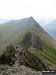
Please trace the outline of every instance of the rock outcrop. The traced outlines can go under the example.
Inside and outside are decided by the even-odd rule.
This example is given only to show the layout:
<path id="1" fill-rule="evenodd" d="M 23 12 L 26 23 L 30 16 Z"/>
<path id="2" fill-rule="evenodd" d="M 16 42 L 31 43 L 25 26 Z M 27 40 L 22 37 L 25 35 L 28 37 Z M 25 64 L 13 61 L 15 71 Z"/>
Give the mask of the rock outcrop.
<path id="1" fill-rule="evenodd" d="M 5 75 L 39 75 L 39 69 L 40 70 L 46 69 L 46 67 L 44 63 L 38 58 L 33 54 L 28 51 L 24 49 L 22 49 L 18 47 L 16 47 L 15 49 L 15 53 L 14 57 L 15 55 L 15 60 L 13 65 L 11 66 L 4 66 L 6 67 L 2 66 L 0 69 L 0 70 L 2 73 L 0 74 Z M 38 71 L 38 72 L 34 71 L 36 70 Z M 9 62 L 9 61 L 8 60 L 8 62 Z M 23 65 L 24 65 L 24 66 L 23 67 Z M 34 70 L 34 69 L 35 69 L 35 70 Z"/>
<path id="2" fill-rule="evenodd" d="M 38 50 L 43 51 L 42 46 L 43 44 L 40 38 L 36 35 L 34 31 L 30 31 L 32 32 L 27 33 L 23 39 L 21 45 L 26 48 L 32 47 L 37 49 Z"/>
<path id="3" fill-rule="evenodd" d="M 15 58 L 16 60 L 12 66 L 2 65 L 0 65 L 0 75 L 39 75 L 40 74 L 39 70 L 38 72 L 31 68 L 25 66 L 26 64 L 26 55 L 24 54 L 28 53 L 24 50 L 23 51 L 18 48 L 16 48 L 15 51 Z M 29 60 L 28 56 L 27 57 Z M 29 62 L 29 64 L 30 64 L 30 63 Z M 23 64 L 24 64 L 24 65 L 23 66 Z"/>
<path id="4" fill-rule="evenodd" d="M 15 55 L 16 61 L 15 61 L 13 66 L 16 67 L 20 65 L 24 65 L 28 67 L 30 67 L 39 71 L 40 70 L 42 70 L 47 69 L 47 68 L 43 62 L 37 57 L 33 54 L 27 50 L 18 48 L 14 49 L 16 50 L 15 53 Z"/>

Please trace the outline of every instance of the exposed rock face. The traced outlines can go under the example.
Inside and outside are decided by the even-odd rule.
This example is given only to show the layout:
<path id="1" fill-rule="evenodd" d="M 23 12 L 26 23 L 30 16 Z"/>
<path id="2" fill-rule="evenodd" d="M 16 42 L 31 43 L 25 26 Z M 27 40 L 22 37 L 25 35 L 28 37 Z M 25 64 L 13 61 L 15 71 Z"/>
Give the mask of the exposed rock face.
<path id="1" fill-rule="evenodd" d="M 15 62 L 13 66 L 16 67 L 20 65 L 24 65 L 30 67 L 39 71 L 40 70 L 42 70 L 47 69 L 47 68 L 43 62 L 37 57 L 35 55 L 24 49 L 22 50 L 17 48 L 15 52 L 16 61 Z"/>
<path id="2" fill-rule="evenodd" d="M 22 41 L 22 46 L 27 47 L 31 47 L 39 49 L 37 50 L 43 51 L 42 46 L 43 43 L 42 42 L 40 38 L 39 37 L 35 35 L 34 31 L 30 31 L 32 32 L 27 33 Z"/>
<path id="3" fill-rule="evenodd" d="M 22 46 L 29 47 L 31 44 L 31 33 L 30 32 L 26 34 L 22 41 Z"/>

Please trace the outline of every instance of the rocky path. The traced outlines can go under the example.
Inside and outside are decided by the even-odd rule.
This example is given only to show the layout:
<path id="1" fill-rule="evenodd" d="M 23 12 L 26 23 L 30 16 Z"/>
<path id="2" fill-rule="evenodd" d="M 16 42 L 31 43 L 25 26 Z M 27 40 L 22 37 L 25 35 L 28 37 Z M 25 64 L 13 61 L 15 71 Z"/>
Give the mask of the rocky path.
<path id="1" fill-rule="evenodd" d="M 33 25 L 32 27 L 31 33 L 32 37 L 32 38 L 31 42 L 32 40 L 31 46 L 34 47 L 34 43 L 36 40 L 35 29 Z"/>
<path id="2" fill-rule="evenodd" d="M 17 59 L 12 67 L 8 66 L 7 67 L 5 66 L 6 67 L 3 66 L 1 70 L 0 75 L 40 75 L 40 72 L 35 71 L 32 69 L 25 66 L 24 65 L 20 66 L 20 62 L 21 58 L 20 56 L 22 56 L 20 54 L 21 52 L 19 48 L 17 48 L 15 54 L 16 59 Z"/>
<path id="3" fill-rule="evenodd" d="M 23 65 L 20 66 L 20 62 L 22 61 L 22 56 L 24 59 L 22 52 L 21 54 L 21 49 L 20 48 L 16 48 L 15 54 L 16 60 L 13 66 L 9 66 L 5 65 L 4 67 L 4 65 L 0 65 L 0 75 L 56 75 L 56 73 L 50 73 L 52 72 L 48 73 L 46 72 L 45 74 L 43 71 L 43 73 L 39 71 L 36 71 L 31 68 L 27 67 Z M 23 51 L 23 53 L 24 53 L 24 52 Z"/>
<path id="4" fill-rule="evenodd" d="M 10 67 L 6 70 L 1 73 L 0 75 L 40 75 L 40 72 L 33 71 L 31 68 L 26 67 L 23 65 L 24 66 L 14 67 Z"/>
<path id="5" fill-rule="evenodd" d="M 13 66 L 16 67 L 18 67 L 20 64 L 20 49 L 18 48 L 14 49 L 16 50 L 15 54 L 16 60 Z"/>

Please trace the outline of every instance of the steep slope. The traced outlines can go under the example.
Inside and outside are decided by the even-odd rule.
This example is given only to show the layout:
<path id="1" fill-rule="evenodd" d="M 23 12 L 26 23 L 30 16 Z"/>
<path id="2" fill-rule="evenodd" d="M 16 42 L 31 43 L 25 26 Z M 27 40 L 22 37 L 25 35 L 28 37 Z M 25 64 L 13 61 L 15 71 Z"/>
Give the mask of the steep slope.
<path id="1" fill-rule="evenodd" d="M 40 25 L 31 17 L 29 18 L 27 18 L 19 20 L 13 20 L 8 22 L 2 25 L 4 26 L 0 27 L 0 53 L 5 49 L 3 48 L 7 48 L 5 47 L 11 43 L 15 42 L 15 40 L 17 40 L 20 36 L 20 39 L 22 34 L 22 37 L 24 33 L 25 34 L 30 30 L 32 29 L 33 25 L 35 25 L 35 30 L 38 34 L 42 35 L 42 37 L 52 44 L 55 48 L 56 47 L 55 43 L 56 44 L 55 40 L 48 35 L 41 27 L 42 26 L 38 26 Z M 6 43 L 5 44 L 5 42 L 6 42 Z M 1 50 L 2 50 L 2 51 L 1 52 Z"/>
<path id="2" fill-rule="evenodd" d="M 20 46 L 26 49 L 26 50 L 30 50 L 28 51 L 34 54 L 34 55 L 40 59 L 41 59 L 42 63 L 43 61 L 48 68 L 49 66 L 49 69 L 56 69 L 55 65 L 56 67 L 56 57 L 55 59 L 56 55 L 56 49 L 53 47 L 52 46 L 48 41 L 49 40 L 43 39 L 43 38 L 40 34 L 36 32 L 34 28 L 36 27 L 34 26 L 33 30 L 30 31 L 32 32 L 28 32 L 24 37 L 21 44 L 23 46 Z M 34 34 L 33 32 L 34 30 Z"/>
<path id="3" fill-rule="evenodd" d="M 1 36 L 2 34 L 1 38 L 2 36 L 3 36 L 3 40 L 2 38 L 1 39 L 0 42 L 1 40 L 0 45 L 1 43 L 0 47 L 1 45 L 0 49 L 1 51 L 1 49 L 4 50 L 2 49 L 7 50 L 5 49 L 4 48 L 11 43 L 15 44 L 19 44 L 21 48 L 26 50 L 29 51 L 29 54 L 31 57 L 32 58 L 29 60 L 27 56 L 25 57 L 27 57 L 26 60 L 27 61 L 28 61 L 27 63 L 28 65 L 31 63 L 28 64 L 29 61 L 30 63 L 30 60 L 32 60 L 34 65 L 34 61 L 36 57 L 36 59 L 40 59 L 41 62 L 45 62 L 44 63 L 44 64 L 45 65 L 50 69 L 56 69 L 56 57 L 55 59 L 56 55 L 56 41 L 44 31 L 42 27 L 31 17 L 29 18 L 24 19 L 17 21 L 10 21 L 10 22 L 5 24 L 4 28 L 1 28 L 2 33 L 1 31 L 0 34 Z M 30 55 L 30 53 L 34 55 L 35 58 L 34 58 Z M 32 68 L 34 66 L 32 65 L 31 65 Z M 44 65 L 41 65 L 39 66 L 43 66 Z M 6 40 L 6 45 L 5 43 Z M 39 62 L 38 64 L 39 65 Z M 40 63 L 41 64 L 43 63 Z M 33 60 L 32 59 L 33 58 Z"/>
<path id="4" fill-rule="evenodd" d="M 53 68 L 51 69 L 56 69 L 56 57 L 55 59 L 56 55 L 56 41 L 44 31 L 41 27 L 42 26 L 38 26 L 40 25 L 31 17 L 30 19 L 32 23 L 32 27 L 30 31 L 26 34 L 22 41 L 22 46 L 27 49 L 41 59 L 44 63 L 45 61 L 46 67 L 47 65 L 50 69 Z M 33 48 L 32 49 L 32 47 L 33 47 Z M 28 49 L 28 48 L 29 48 L 30 49 Z"/>
<path id="5" fill-rule="evenodd" d="M 55 38 L 56 38 L 56 20 L 52 20 L 49 24 L 47 24 L 44 26 L 43 27 L 46 31 L 47 32 L 52 36 Z"/>
<path id="6" fill-rule="evenodd" d="M 24 38 L 22 42 L 22 46 L 28 48 L 28 47 L 32 47 L 40 50 L 41 52 L 43 50 L 42 47 L 43 44 L 40 38 L 35 35 L 34 31 L 30 31 L 32 32 L 27 33 Z"/>

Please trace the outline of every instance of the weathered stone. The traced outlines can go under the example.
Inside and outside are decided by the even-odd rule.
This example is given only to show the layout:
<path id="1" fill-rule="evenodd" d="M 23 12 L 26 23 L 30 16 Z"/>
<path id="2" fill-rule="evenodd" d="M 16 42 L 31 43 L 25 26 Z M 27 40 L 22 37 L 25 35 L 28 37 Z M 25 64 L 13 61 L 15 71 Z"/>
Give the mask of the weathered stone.
<path id="1" fill-rule="evenodd" d="M 5 72 L 4 70 L 4 74 L 3 72 L 2 75 L 39 75 L 39 72 L 34 71 L 30 68 L 24 66 L 20 66 L 18 67 L 12 67 L 8 68 Z"/>
<path id="2" fill-rule="evenodd" d="M 35 55 L 24 49 L 23 50 L 19 49 L 19 48 L 17 49 L 17 48 L 15 49 L 15 58 L 17 59 L 15 60 L 14 64 L 12 66 L 8 66 L 7 68 L 3 66 L 2 67 L 0 67 L 3 70 L 1 71 L 2 73 L 0 73 L 1 75 L 40 75 L 40 72 L 39 71 L 38 72 L 33 69 L 32 68 L 35 68 L 35 69 L 39 70 L 40 68 L 44 69 L 46 67 L 42 65 L 45 65 L 36 56 L 34 56 Z M 30 63 L 30 62 L 33 62 L 33 63 Z M 39 64 L 42 64 L 39 66 Z M 32 68 L 29 68 L 29 67 L 32 67 Z M 26 66 L 28 66 L 27 68 Z M 25 65 L 27 65 L 25 66 Z M 22 65 L 21 64 L 22 64 Z M 30 64 L 31 64 L 31 65 Z M 20 66 L 21 65 L 21 66 Z"/>

